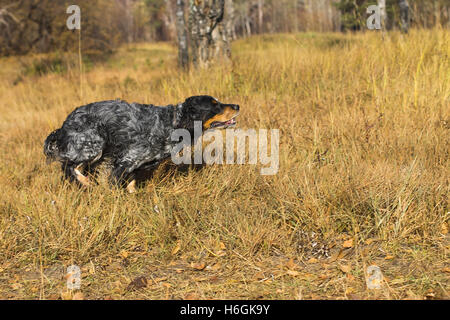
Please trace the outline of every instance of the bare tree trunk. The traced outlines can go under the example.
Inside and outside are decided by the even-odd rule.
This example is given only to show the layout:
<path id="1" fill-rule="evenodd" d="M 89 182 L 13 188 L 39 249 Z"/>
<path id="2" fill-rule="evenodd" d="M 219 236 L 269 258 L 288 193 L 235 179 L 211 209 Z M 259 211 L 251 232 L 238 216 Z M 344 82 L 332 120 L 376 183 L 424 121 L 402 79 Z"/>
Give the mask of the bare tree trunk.
<path id="1" fill-rule="evenodd" d="M 134 21 L 133 4 L 132 0 L 126 0 L 125 2 L 126 16 L 126 23 L 127 41 L 128 43 L 132 43 L 134 39 L 133 29 Z"/>
<path id="2" fill-rule="evenodd" d="M 294 32 L 298 32 L 299 30 L 299 23 L 298 19 L 299 9 L 299 0 L 295 0 L 294 3 Z"/>
<path id="3" fill-rule="evenodd" d="M 263 14 L 264 0 L 258 0 L 257 4 L 258 14 L 258 33 L 263 33 Z"/>
<path id="4" fill-rule="evenodd" d="M 313 11 L 311 0 L 306 0 L 305 3 L 305 4 L 307 15 L 308 16 L 306 26 L 306 30 L 309 31 L 312 29 Z"/>
<path id="5" fill-rule="evenodd" d="M 195 0 L 190 0 L 189 17 L 189 23 L 192 60 L 193 60 L 194 66 L 208 67 L 212 59 L 216 56 L 218 43 L 217 42 L 218 36 L 215 34 L 213 38 L 213 33 L 216 28 L 223 20 L 224 16 L 225 0 L 205 0 L 201 1 Z"/>
<path id="6" fill-rule="evenodd" d="M 165 11 L 162 17 L 163 22 L 165 27 L 165 39 L 174 39 L 175 35 L 177 32 L 177 27 L 176 15 L 174 15 L 174 12 L 172 8 L 172 1 L 170 0 L 165 0 Z"/>
<path id="7" fill-rule="evenodd" d="M 450 28 L 450 6 L 448 6 L 447 9 L 447 27 Z"/>
<path id="8" fill-rule="evenodd" d="M 250 23 L 250 19 L 247 17 L 243 18 L 245 19 L 245 25 L 246 33 L 248 37 L 251 36 L 252 32 Z"/>
<path id="9" fill-rule="evenodd" d="M 189 62 L 187 34 L 185 23 L 184 10 L 185 7 L 184 0 L 177 0 L 176 5 L 176 20 L 178 40 L 178 45 L 179 56 L 178 58 L 180 68 L 186 69 L 188 68 Z"/>
<path id="10" fill-rule="evenodd" d="M 235 21 L 236 17 L 235 16 L 235 12 L 233 0 L 225 0 L 225 27 L 228 40 L 231 41 L 236 39 Z"/>
<path id="11" fill-rule="evenodd" d="M 232 36 L 234 24 L 234 9 L 233 0 L 225 0 L 224 13 L 223 22 L 218 24 L 216 28 L 212 31 L 212 36 L 215 48 L 214 53 L 214 58 L 219 59 L 223 58 L 230 59 L 231 57 L 231 52 L 230 41 L 232 40 Z"/>
<path id="12" fill-rule="evenodd" d="M 433 5 L 434 5 L 435 19 L 435 26 L 441 26 L 441 11 L 440 4 L 437 0 Z"/>
<path id="13" fill-rule="evenodd" d="M 342 26 L 341 11 L 335 8 L 333 9 L 334 13 L 333 22 L 333 27 L 334 31 L 338 31 L 341 32 L 342 30 Z M 339 0 L 332 0 L 332 4 L 336 3 Z"/>
<path id="14" fill-rule="evenodd" d="M 328 27 L 328 31 L 334 31 L 334 23 L 333 14 L 332 1 L 330 0 L 326 2 L 327 9 L 327 13 Z"/>
<path id="15" fill-rule="evenodd" d="M 409 12 L 409 4 L 407 0 L 399 0 L 400 14 L 401 22 L 401 26 L 402 32 L 407 33 L 408 33 L 409 29 L 409 23 L 410 19 Z"/>

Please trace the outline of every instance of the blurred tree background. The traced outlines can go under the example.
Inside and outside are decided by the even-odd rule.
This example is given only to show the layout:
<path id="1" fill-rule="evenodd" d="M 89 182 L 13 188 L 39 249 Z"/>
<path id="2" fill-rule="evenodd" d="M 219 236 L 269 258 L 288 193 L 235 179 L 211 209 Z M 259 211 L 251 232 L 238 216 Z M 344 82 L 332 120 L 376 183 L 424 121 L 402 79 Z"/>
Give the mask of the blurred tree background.
<path id="1" fill-rule="evenodd" d="M 78 30 L 68 30 L 66 26 L 67 15 L 66 8 L 75 3 L 81 7 L 81 33 L 83 54 L 94 56 L 111 52 L 121 44 L 146 41 L 177 41 L 176 20 L 177 0 L 78 0 L 70 1 L 38 0 L 0 0 L 0 55 L 8 55 L 25 54 L 29 52 L 74 51 L 78 50 Z M 229 14 L 225 22 L 225 31 L 217 29 L 230 40 L 255 34 L 284 32 L 313 31 L 323 32 L 332 31 L 346 31 L 367 30 L 364 26 L 367 18 L 366 8 L 372 4 L 378 4 L 375 0 L 226 0 L 225 15 Z M 411 27 L 428 28 L 438 25 L 449 28 L 450 0 L 409 0 Z M 400 29 L 401 24 L 399 4 L 399 0 L 386 0 L 387 29 Z M 185 7 L 186 22 L 188 21 L 189 3 Z M 197 6 L 208 0 L 192 0 Z"/>

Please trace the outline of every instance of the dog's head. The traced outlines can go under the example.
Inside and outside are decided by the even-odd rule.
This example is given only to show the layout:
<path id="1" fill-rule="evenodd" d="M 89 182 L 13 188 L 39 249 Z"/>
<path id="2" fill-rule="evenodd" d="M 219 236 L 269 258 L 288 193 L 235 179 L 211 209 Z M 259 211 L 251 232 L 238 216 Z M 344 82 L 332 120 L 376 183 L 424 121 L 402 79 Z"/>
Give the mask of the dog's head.
<path id="1" fill-rule="evenodd" d="M 224 129 L 237 124 L 235 119 L 239 113 L 239 105 L 233 104 L 225 104 L 210 96 L 203 96 L 194 96 L 189 98 L 182 104 L 184 121 L 183 126 L 187 128 L 193 127 L 194 121 L 201 121 L 203 125 L 203 130 L 214 129 Z"/>
<path id="2" fill-rule="evenodd" d="M 59 151 L 58 142 L 60 130 L 58 129 L 59 130 L 54 130 L 46 139 L 44 143 L 44 153 L 46 157 L 47 161 L 47 163 L 51 163 L 53 161 L 58 160 L 58 155 Z"/>

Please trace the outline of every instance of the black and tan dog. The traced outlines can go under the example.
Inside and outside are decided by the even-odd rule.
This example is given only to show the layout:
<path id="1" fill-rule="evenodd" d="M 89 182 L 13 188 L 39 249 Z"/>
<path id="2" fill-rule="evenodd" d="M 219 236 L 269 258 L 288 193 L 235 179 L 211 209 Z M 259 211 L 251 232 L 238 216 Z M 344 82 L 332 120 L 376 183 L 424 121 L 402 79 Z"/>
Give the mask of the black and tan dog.
<path id="1" fill-rule="evenodd" d="M 239 106 L 235 104 L 224 104 L 210 96 L 194 96 L 177 105 L 170 105 L 162 107 L 115 100 L 92 103 L 75 109 L 67 118 L 60 129 L 54 131 L 45 139 L 44 152 L 48 161 L 57 161 L 61 162 L 65 178 L 75 181 L 84 186 L 90 186 L 90 181 L 85 171 L 87 167 L 99 163 L 106 158 L 112 161 L 111 181 L 115 184 L 126 187 L 129 192 L 135 192 L 135 172 L 156 167 L 161 162 L 171 156 L 171 150 L 177 142 L 170 141 L 172 132 L 177 129 L 187 129 L 193 138 L 194 121 L 202 121 L 203 130 L 215 128 L 225 128 L 236 124 L 235 118 L 239 112 Z"/>

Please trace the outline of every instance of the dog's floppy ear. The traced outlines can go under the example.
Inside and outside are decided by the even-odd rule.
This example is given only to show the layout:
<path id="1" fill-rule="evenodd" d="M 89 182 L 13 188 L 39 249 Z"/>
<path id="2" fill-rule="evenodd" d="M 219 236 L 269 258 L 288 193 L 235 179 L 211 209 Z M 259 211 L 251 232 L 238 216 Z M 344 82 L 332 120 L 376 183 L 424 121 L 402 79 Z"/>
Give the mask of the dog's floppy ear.
<path id="1" fill-rule="evenodd" d="M 191 97 L 186 98 L 184 104 L 188 105 L 192 104 L 196 97 L 195 96 L 191 96 Z"/>
<path id="2" fill-rule="evenodd" d="M 191 120 L 195 118 L 196 109 L 195 107 L 198 103 L 198 98 L 194 96 L 187 98 L 183 104 L 182 105 L 182 109 L 183 115 L 187 118 L 191 119 Z"/>
<path id="3" fill-rule="evenodd" d="M 191 98 L 187 98 L 184 102 L 178 105 L 176 119 L 177 117 L 177 125 L 175 125 L 179 128 L 187 128 L 191 126 L 192 126 L 193 114 L 194 109 L 192 105 L 193 100 L 192 101 L 192 96 Z"/>
<path id="4" fill-rule="evenodd" d="M 193 111 L 193 107 L 197 104 L 198 104 L 198 98 L 194 96 L 193 96 L 186 99 L 183 104 L 183 108 L 186 112 Z"/>

